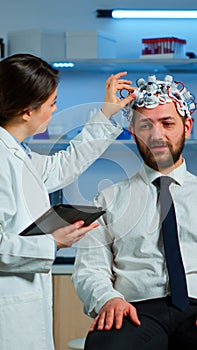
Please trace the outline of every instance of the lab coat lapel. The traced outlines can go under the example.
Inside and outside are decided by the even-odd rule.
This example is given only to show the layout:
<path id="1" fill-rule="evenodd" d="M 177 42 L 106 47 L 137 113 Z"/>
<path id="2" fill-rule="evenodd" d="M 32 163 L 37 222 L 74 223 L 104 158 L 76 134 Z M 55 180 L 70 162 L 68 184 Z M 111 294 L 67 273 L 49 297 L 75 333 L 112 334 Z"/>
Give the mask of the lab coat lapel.
<path id="1" fill-rule="evenodd" d="M 0 139 L 9 150 L 9 151 L 13 153 L 15 157 L 23 161 L 23 165 L 29 170 L 36 179 L 40 187 L 43 189 L 43 184 L 41 180 L 38 176 L 38 174 L 36 168 L 35 168 L 33 163 L 26 153 L 22 148 L 17 142 L 12 135 L 8 132 L 4 128 L 0 127 Z"/>
<path id="2" fill-rule="evenodd" d="M 30 171 L 36 180 L 39 186 L 41 187 L 42 191 L 44 190 L 45 192 L 44 186 L 43 188 L 43 183 L 38 174 L 37 170 L 34 165 L 33 161 L 29 158 L 25 151 L 21 148 L 21 149 L 16 150 L 14 154 L 15 154 L 16 158 L 17 157 L 23 161 L 23 166 L 29 171 Z M 24 173 L 27 173 L 24 168 L 23 174 Z"/>

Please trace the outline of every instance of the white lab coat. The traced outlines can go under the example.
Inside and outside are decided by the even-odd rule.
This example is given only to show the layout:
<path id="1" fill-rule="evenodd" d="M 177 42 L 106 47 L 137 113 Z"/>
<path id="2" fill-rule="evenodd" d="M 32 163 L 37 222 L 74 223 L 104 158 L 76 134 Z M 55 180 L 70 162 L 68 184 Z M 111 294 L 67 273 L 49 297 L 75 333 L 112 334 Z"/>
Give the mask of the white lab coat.
<path id="1" fill-rule="evenodd" d="M 32 152 L 32 159 L 29 158 L 25 152 L 12 136 L 4 129 L 0 127 L 0 350 L 54 350 L 52 331 L 52 300 L 51 269 L 54 259 L 55 244 L 51 235 L 28 237 L 17 236 L 21 231 L 50 207 L 48 193 L 58 190 L 72 182 L 97 158 L 101 155 L 108 146 L 121 132 L 121 128 L 113 126 L 109 120 L 99 111 L 84 128 L 82 134 L 77 137 L 66 150 L 59 152 L 52 156 L 44 156 Z"/>

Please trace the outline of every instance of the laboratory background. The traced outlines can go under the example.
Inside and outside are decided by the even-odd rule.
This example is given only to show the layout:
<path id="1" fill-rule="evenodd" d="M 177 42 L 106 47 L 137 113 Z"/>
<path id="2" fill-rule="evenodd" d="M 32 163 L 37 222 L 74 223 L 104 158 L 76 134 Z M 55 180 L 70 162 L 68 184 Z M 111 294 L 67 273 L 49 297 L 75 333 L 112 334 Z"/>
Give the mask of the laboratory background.
<path id="1" fill-rule="evenodd" d="M 50 0 L 0 0 L 1 7 L 0 14 L 0 59 L 14 53 L 21 52 L 28 52 L 41 57 L 59 69 L 60 81 L 58 88 L 57 111 L 54 115 L 46 132 L 26 141 L 30 147 L 39 152 L 48 154 L 67 147 L 70 139 L 79 133 L 82 127 L 95 111 L 101 107 L 105 92 L 105 82 L 109 75 L 122 71 L 127 71 L 127 76 L 136 87 L 136 80 L 142 77 L 146 79 L 151 75 L 155 75 L 163 80 L 166 75 L 171 75 L 177 81 L 184 82 L 187 88 L 197 97 L 197 18 L 148 18 L 115 19 L 111 17 L 112 9 L 146 10 L 150 11 L 175 10 L 197 11 L 196 1 L 192 0 L 173 2 L 169 0 L 162 2 L 154 0 L 145 1 L 117 0 L 58 0 L 54 1 Z M 120 112 L 114 119 L 123 126 L 123 132 L 101 157 L 73 184 L 63 190 L 51 195 L 51 204 L 65 203 L 90 205 L 93 198 L 100 190 L 124 178 L 131 177 L 138 169 L 141 162 L 134 143 L 127 129 L 128 124 Z M 75 292 L 70 280 L 75 254 L 77 247 L 62 250 L 55 262 L 53 270 L 54 302 L 54 334 L 56 350 L 83 349 L 83 340 L 91 321 L 83 312 L 82 306 Z M 186 143 L 184 154 L 190 171 L 197 174 L 197 111 L 194 115 L 194 124 L 191 137 Z"/>

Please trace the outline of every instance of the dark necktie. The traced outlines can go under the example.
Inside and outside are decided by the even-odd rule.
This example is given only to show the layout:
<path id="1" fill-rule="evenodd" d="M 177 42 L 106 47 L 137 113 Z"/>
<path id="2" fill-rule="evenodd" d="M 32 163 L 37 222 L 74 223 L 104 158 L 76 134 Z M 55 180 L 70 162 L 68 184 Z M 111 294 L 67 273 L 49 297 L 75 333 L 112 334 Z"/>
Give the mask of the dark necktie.
<path id="1" fill-rule="evenodd" d="M 153 183 L 156 187 L 160 189 L 161 218 L 162 230 L 162 234 L 166 259 L 167 267 L 168 270 L 172 304 L 181 310 L 185 310 L 189 303 L 185 273 L 181 255 L 178 237 L 177 228 L 176 216 L 173 201 L 169 189 L 170 184 L 175 181 L 173 179 L 167 176 L 163 176 L 154 180 Z"/>

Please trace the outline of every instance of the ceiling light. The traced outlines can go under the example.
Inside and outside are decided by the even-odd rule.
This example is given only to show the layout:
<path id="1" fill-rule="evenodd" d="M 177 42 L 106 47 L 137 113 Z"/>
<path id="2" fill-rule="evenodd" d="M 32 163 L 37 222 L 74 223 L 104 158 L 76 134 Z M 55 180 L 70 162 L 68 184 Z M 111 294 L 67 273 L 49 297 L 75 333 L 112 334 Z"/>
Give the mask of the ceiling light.
<path id="1" fill-rule="evenodd" d="M 182 19 L 197 19 L 197 10 L 139 10 L 119 9 L 113 9 L 109 10 L 97 10 L 97 17 L 107 17 L 117 19 L 132 19 L 136 18 L 140 19 L 145 19 L 149 18 L 154 19 Z"/>
<path id="2" fill-rule="evenodd" d="M 70 62 L 55 62 L 52 64 L 54 68 L 73 68 L 74 67 L 74 63 Z"/>

